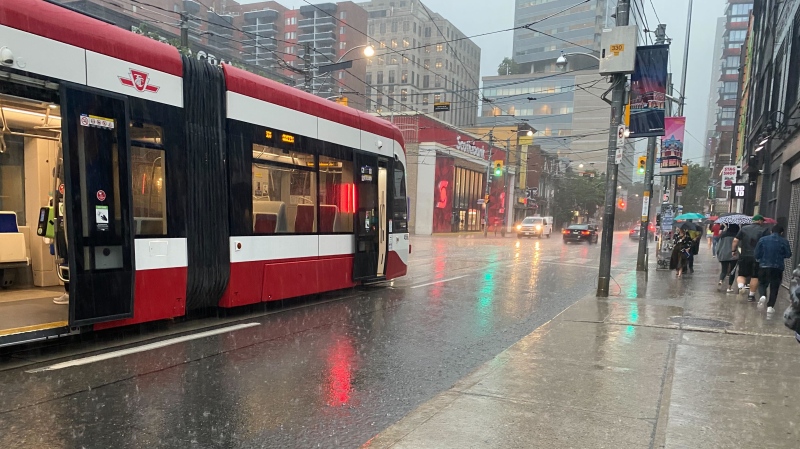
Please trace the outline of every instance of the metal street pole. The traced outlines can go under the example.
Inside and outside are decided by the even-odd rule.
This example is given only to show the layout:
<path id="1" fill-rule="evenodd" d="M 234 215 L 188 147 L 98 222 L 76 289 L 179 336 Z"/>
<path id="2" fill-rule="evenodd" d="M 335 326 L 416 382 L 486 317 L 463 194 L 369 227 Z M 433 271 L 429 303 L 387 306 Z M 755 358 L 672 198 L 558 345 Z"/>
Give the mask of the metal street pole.
<path id="1" fill-rule="evenodd" d="M 503 208 L 502 221 L 501 236 L 505 237 L 509 211 L 507 207 L 510 199 L 514 205 L 514 195 L 508 195 L 508 173 L 511 149 L 510 144 L 510 137 L 507 139 L 503 178 L 503 190 L 506 194 L 506 203 L 501 205 Z"/>
<path id="2" fill-rule="evenodd" d="M 607 157 L 606 186 L 603 227 L 601 239 L 601 250 L 598 280 L 596 297 L 608 297 L 609 293 L 611 261 L 615 213 L 615 205 L 618 169 L 616 162 L 617 140 L 617 127 L 622 122 L 623 110 L 623 98 L 625 94 L 625 87 L 627 79 L 626 75 L 617 73 L 612 76 L 612 95 L 608 153 Z M 627 26 L 629 22 L 630 0 L 619 0 L 617 7 L 616 20 L 616 26 Z"/>
<path id="3" fill-rule="evenodd" d="M 685 37 L 685 48 L 683 58 L 682 76 L 681 81 L 680 97 L 681 99 L 678 110 L 678 116 L 682 118 L 686 96 L 686 80 L 688 61 L 689 46 L 691 27 L 692 13 L 693 1 L 689 0 L 686 32 Z"/>
<path id="4" fill-rule="evenodd" d="M 311 45 L 307 42 L 304 46 L 304 52 L 303 59 L 304 65 L 303 69 L 304 75 L 304 89 L 306 92 L 313 93 L 312 90 L 313 74 L 311 66 Z"/>
<path id="5" fill-rule="evenodd" d="M 490 193 L 490 188 L 492 180 L 492 175 L 491 171 L 492 165 L 493 143 L 493 133 L 490 129 L 489 136 L 489 152 L 486 176 L 486 184 L 484 200 L 484 237 L 488 237 L 489 217 L 489 207 L 488 200 Z"/>
<path id="6" fill-rule="evenodd" d="M 650 206 L 652 202 L 653 191 L 654 164 L 656 156 L 656 136 L 648 137 L 646 168 L 644 176 L 644 187 L 638 253 L 637 262 L 637 271 L 648 271 L 648 265 L 647 250 L 649 238 Z M 664 44 L 666 37 L 665 30 L 667 25 L 663 24 L 658 24 L 656 32 L 656 44 Z"/>
<path id="7" fill-rule="evenodd" d="M 185 51 L 189 49 L 189 28 L 188 24 L 189 20 L 189 14 L 185 11 L 180 11 L 180 40 L 182 49 Z"/>

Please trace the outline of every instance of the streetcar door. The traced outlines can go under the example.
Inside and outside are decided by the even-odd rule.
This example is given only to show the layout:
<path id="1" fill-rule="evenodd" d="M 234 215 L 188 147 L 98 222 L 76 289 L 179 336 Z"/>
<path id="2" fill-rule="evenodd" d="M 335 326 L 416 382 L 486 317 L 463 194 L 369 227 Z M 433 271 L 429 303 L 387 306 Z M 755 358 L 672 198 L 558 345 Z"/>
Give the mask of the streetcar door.
<path id="1" fill-rule="evenodd" d="M 129 164 L 128 105 L 125 97 L 74 86 L 66 86 L 62 88 L 63 132 L 63 154 L 65 174 L 65 210 L 69 280 L 69 313 L 70 325 L 80 325 L 131 317 L 133 309 L 134 262 L 131 208 L 131 177 Z"/>
<path id="2" fill-rule="evenodd" d="M 353 276 L 353 280 L 366 280 L 384 276 L 384 271 L 386 240 L 386 162 L 373 155 L 355 152 L 354 157 L 355 161 L 356 211 L 355 236 L 355 250 Z M 381 168 L 383 169 L 383 203 L 381 203 L 381 194 L 379 189 Z"/>

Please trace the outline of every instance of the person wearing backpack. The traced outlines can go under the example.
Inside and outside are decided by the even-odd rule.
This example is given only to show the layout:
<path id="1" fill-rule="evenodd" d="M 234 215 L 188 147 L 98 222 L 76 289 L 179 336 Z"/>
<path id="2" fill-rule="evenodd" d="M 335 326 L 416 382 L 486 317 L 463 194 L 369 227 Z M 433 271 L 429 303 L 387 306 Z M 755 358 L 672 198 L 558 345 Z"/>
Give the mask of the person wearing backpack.
<path id="1" fill-rule="evenodd" d="M 768 316 L 775 312 L 774 308 L 781 283 L 785 266 L 784 259 L 790 258 L 792 254 L 788 240 L 783 237 L 784 229 L 782 225 L 776 224 L 772 229 L 772 234 L 761 238 L 758 242 L 755 249 L 755 257 L 759 264 L 759 292 L 761 296 L 758 303 L 758 308 L 763 308 L 765 303 L 767 303 L 767 312 Z M 767 302 L 766 291 L 769 286 L 769 301 Z"/>
<path id="2" fill-rule="evenodd" d="M 739 226 L 735 224 L 730 224 L 725 227 L 716 244 L 717 252 L 715 255 L 721 266 L 721 271 L 719 278 L 718 286 L 722 286 L 725 276 L 729 276 L 727 291 L 729 293 L 734 293 L 733 285 L 735 278 L 735 272 L 738 259 L 738 252 L 732 251 L 732 243 L 739 231 Z"/>

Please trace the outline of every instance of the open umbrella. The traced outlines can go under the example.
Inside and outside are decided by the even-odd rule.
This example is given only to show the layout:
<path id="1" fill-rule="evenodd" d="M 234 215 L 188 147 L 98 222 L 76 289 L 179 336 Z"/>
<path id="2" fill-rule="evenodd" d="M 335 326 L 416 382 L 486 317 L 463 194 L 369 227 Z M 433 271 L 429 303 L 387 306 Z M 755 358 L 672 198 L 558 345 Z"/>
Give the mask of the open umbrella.
<path id="1" fill-rule="evenodd" d="M 750 224 L 752 223 L 752 217 L 747 215 L 739 214 L 729 214 L 731 215 L 726 215 L 719 218 L 714 223 L 727 224 L 735 224 L 739 225 Z"/>
<path id="2" fill-rule="evenodd" d="M 776 220 L 772 218 L 764 217 L 764 223 L 767 224 L 772 225 L 777 224 L 777 222 Z"/>
<path id="3" fill-rule="evenodd" d="M 705 219 L 705 215 L 698 213 L 683 213 L 685 214 L 678 215 L 675 219 L 676 221 L 689 220 L 701 220 Z"/>

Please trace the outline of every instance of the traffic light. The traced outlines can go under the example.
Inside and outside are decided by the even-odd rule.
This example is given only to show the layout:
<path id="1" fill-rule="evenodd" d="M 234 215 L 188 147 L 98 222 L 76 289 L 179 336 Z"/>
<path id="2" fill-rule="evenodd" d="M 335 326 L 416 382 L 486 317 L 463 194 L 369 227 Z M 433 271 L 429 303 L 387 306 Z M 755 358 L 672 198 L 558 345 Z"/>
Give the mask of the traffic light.
<path id="1" fill-rule="evenodd" d="M 641 175 L 644 175 L 646 171 L 646 167 L 647 157 L 645 156 L 641 156 L 638 158 L 637 169 L 637 173 Z"/>
<path id="2" fill-rule="evenodd" d="M 496 176 L 502 176 L 503 172 L 503 167 L 504 165 L 502 160 L 495 160 L 494 162 L 493 160 L 494 174 Z"/>
<path id="3" fill-rule="evenodd" d="M 617 201 L 617 207 L 622 210 L 625 211 L 627 205 L 625 200 L 621 198 L 620 197 Z"/>
<path id="4" fill-rule="evenodd" d="M 683 165 L 682 168 L 682 172 L 683 174 L 677 177 L 677 183 L 678 187 L 686 187 L 688 184 L 688 178 L 689 172 L 688 165 Z"/>

